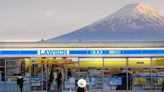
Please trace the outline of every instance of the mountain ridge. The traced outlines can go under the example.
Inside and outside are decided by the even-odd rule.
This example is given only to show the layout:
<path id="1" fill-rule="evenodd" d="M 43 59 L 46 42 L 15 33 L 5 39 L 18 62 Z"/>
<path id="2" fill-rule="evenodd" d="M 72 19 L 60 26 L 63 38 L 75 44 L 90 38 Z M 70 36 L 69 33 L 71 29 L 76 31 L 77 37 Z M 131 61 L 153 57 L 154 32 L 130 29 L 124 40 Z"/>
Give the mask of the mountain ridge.
<path id="1" fill-rule="evenodd" d="M 67 34 L 65 34 L 61 36 L 47 40 L 47 42 L 64 41 L 76 42 L 77 41 L 132 41 L 162 41 L 160 40 L 164 41 L 164 37 L 161 36 L 161 34 L 164 34 L 164 17 L 159 13 L 150 7 L 142 3 L 139 3 L 135 4 L 130 4 L 120 9 L 114 13 L 98 21 L 80 29 Z"/>

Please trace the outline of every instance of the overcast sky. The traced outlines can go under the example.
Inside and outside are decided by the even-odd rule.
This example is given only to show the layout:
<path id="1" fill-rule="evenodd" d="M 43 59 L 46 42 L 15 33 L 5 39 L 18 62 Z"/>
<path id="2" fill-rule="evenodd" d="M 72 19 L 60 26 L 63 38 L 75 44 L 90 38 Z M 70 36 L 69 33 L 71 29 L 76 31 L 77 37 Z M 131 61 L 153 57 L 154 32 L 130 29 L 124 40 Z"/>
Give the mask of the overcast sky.
<path id="1" fill-rule="evenodd" d="M 60 35 L 74 31 L 94 22 L 111 14 L 124 6 L 128 4 L 140 2 L 147 4 L 161 13 L 164 14 L 164 0 L 0 0 L 0 42 L 23 41 L 38 41 L 42 39 L 48 39 L 54 37 L 60 36 Z"/>

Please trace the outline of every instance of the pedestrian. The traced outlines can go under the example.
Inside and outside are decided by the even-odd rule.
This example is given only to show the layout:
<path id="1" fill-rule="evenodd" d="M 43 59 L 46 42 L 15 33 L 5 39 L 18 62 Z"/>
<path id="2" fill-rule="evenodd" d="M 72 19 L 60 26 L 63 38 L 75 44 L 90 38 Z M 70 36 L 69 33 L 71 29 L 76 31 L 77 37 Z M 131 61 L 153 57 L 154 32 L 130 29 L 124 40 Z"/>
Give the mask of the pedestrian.
<path id="1" fill-rule="evenodd" d="M 17 83 L 20 88 L 21 92 L 23 92 L 23 82 L 24 82 L 22 74 L 18 74 L 20 75 L 17 77 Z"/>
<path id="2" fill-rule="evenodd" d="M 57 71 L 56 69 L 53 73 L 53 79 L 51 87 L 51 89 L 55 91 L 56 92 L 57 90 Z"/>
<path id="3" fill-rule="evenodd" d="M 69 68 L 67 72 L 68 80 L 71 76 L 72 78 L 72 73 L 70 69 Z"/>
<path id="4" fill-rule="evenodd" d="M 48 83 L 48 90 L 50 90 L 51 84 L 52 84 L 54 75 L 53 74 L 53 69 L 50 73 Z"/>
<path id="5" fill-rule="evenodd" d="M 57 80 L 56 78 L 57 84 L 57 89 L 59 89 L 61 85 L 62 79 L 62 74 L 59 69 L 57 72 Z"/>
<path id="6" fill-rule="evenodd" d="M 86 81 L 83 79 L 79 79 L 77 83 L 78 87 L 77 92 L 87 92 L 86 87 Z"/>

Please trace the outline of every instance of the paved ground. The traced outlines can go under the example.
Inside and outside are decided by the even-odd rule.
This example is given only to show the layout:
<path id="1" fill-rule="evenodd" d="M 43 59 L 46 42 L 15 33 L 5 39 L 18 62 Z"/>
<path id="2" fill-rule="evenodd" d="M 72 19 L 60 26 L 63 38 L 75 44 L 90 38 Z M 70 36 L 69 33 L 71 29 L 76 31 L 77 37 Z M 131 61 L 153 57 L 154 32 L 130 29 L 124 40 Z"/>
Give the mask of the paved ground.
<path id="1" fill-rule="evenodd" d="M 0 92 L 19 92 L 20 90 L 19 86 L 15 83 L 17 82 L 12 82 L 8 83 L 0 82 Z M 25 84 L 24 88 L 24 92 L 31 92 L 29 91 L 30 89 L 29 83 L 25 83 L 24 86 Z"/>
<path id="2" fill-rule="evenodd" d="M 156 90 L 157 91 L 153 90 L 154 91 L 146 90 L 141 90 L 129 91 L 116 91 L 112 90 L 114 91 L 110 90 L 111 91 L 107 90 L 109 91 L 97 90 L 93 90 L 91 91 L 92 90 L 86 92 L 161 92 L 159 89 L 158 91 Z M 62 91 L 65 92 L 77 92 L 75 91 Z"/>
<path id="3" fill-rule="evenodd" d="M 6 83 L 0 82 L 0 92 L 20 92 L 19 86 L 15 83 L 14 82 Z M 89 90 L 86 92 L 162 92 L 159 90 L 151 90 L 153 91 L 149 90 L 135 90 L 131 91 L 133 90 L 126 91 L 112 90 L 100 90 L 96 89 L 98 90 L 94 89 L 96 90 Z M 24 85 L 24 91 L 22 92 L 48 92 L 46 91 L 30 91 L 30 84 L 26 83 Z M 67 90 L 63 91 L 64 92 L 77 92 L 75 90 L 71 91 L 73 90 Z M 56 92 L 54 91 L 48 91 L 51 92 Z M 62 92 L 61 90 L 57 92 Z"/>

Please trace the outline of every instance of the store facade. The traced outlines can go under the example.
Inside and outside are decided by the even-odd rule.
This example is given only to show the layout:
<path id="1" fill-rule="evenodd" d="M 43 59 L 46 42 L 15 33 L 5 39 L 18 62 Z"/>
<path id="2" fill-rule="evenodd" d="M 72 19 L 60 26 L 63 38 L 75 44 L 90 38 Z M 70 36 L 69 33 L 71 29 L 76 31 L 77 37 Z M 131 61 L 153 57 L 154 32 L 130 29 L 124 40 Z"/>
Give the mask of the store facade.
<path id="1" fill-rule="evenodd" d="M 88 92 L 91 92 L 95 90 L 100 92 L 104 91 L 105 92 L 118 90 L 116 91 L 123 91 L 135 92 L 140 91 L 148 91 L 148 92 L 156 90 L 161 90 L 161 85 L 164 80 L 164 46 L 162 42 L 150 43 L 146 42 L 142 43 L 131 43 L 126 43 L 1 43 L 0 50 L 0 62 L 1 82 L 1 87 L 0 91 L 7 91 L 14 90 L 17 92 L 18 88 L 16 82 L 17 77 L 20 72 L 23 76 L 24 80 L 24 91 L 46 91 L 54 88 L 49 87 L 50 74 L 52 70 L 59 70 L 62 74 L 62 81 L 61 90 L 76 90 L 76 81 L 80 78 L 84 78 L 87 82 L 87 86 Z"/>

